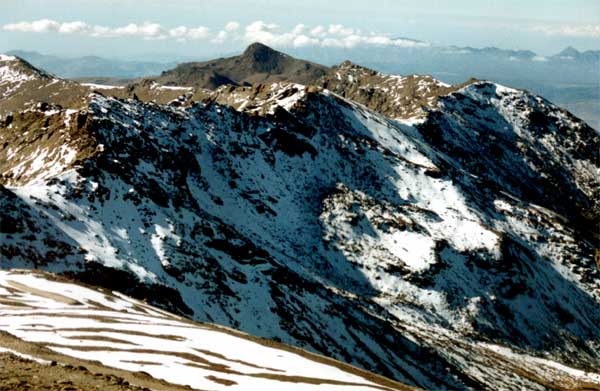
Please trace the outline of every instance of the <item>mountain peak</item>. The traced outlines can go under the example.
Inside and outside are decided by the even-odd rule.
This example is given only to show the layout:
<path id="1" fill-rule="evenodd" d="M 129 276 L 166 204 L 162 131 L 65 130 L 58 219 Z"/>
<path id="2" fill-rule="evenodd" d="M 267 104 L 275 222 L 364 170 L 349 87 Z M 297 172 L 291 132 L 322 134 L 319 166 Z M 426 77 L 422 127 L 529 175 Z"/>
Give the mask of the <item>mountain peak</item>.
<path id="1" fill-rule="evenodd" d="M 260 52 L 266 53 L 271 52 L 276 53 L 280 53 L 265 44 L 258 42 L 254 42 L 248 46 L 244 52 L 244 55 L 251 55 L 255 53 L 262 53 Z"/>
<path id="2" fill-rule="evenodd" d="M 0 53 L 0 63 L 12 69 L 18 70 L 25 73 L 38 76 L 43 76 L 48 74 L 42 70 L 37 68 L 22 58 L 18 56 L 3 54 Z"/>
<path id="3" fill-rule="evenodd" d="M 210 61 L 181 64 L 174 69 L 163 73 L 156 81 L 162 84 L 185 86 L 192 86 L 213 89 L 225 84 L 231 84 L 241 86 L 246 86 L 264 83 L 287 81 L 302 84 L 312 84 L 328 71 L 328 67 L 295 58 L 271 48 L 261 43 L 256 42 L 247 47 L 243 53 L 236 56 Z"/>
<path id="4" fill-rule="evenodd" d="M 23 59 L 17 56 L 8 55 L 4 54 L 0 54 L 0 84 L 4 85 L 8 83 L 13 85 L 16 83 L 20 83 L 28 80 L 39 79 L 48 79 L 52 77 L 51 75 L 35 67 Z"/>
<path id="5" fill-rule="evenodd" d="M 350 60 L 346 60 L 339 64 L 338 68 L 363 68 L 363 67 L 355 63 L 354 63 Z"/>
<path id="6" fill-rule="evenodd" d="M 365 75 L 374 75 L 378 73 L 374 70 L 361 65 L 355 63 L 349 60 L 346 60 L 341 63 L 335 67 L 338 71 L 354 73 L 357 72 L 362 73 Z"/>
<path id="7" fill-rule="evenodd" d="M 265 72 L 270 72 L 278 67 L 283 59 L 287 56 L 282 53 L 271 48 L 261 43 L 256 42 L 247 47 L 243 54 L 241 56 L 242 59 L 249 62 L 259 70 Z"/>
<path id="8" fill-rule="evenodd" d="M 0 61 L 4 62 L 7 61 L 16 61 L 17 59 L 17 57 L 9 55 L 4 54 L 0 54 Z"/>
<path id="9" fill-rule="evenodd" d="M 561 56 L 565 56 L 576 57 L 581 54 L 578 50 L 571 46 L 568 46 L 557 55 Z"/>

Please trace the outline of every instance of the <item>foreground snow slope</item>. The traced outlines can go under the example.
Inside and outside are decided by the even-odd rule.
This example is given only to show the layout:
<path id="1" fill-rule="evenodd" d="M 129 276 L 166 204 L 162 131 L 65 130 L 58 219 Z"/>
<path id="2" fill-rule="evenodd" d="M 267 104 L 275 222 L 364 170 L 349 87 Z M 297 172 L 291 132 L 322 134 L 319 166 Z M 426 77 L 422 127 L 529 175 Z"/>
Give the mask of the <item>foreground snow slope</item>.
<path id="1" fill-rule="evenodd" d="M 327 90 L 284 83 L 218 90 L 209 101 L 186 108 L 90 95 L 85 110 L 46 112 L 32 110 L 5 121 L 0 133 L 0 166 L 4 187 L 0 187 L 0 246 L 3 267 L 42 268 L 140 297 L 178 314 L 227 326 L 324 354 L 400 381 L 430 389 L 543 389 L 557 385 L 569 387 L 591 379 L 574 375 L 600 367 L 600 274 L 594 263 L 594 237 L 599 200 L 598 137 L 588 126 L 540 97 L 481 81 L 436 99 L 436 109 L 425 110 L 419 124 L 392 120 Z M 76 151 L 68 163 L 61 153 L 64 144 Z"/>
<path id="2" fill-rule="evenodd" d="M 405 390 L 414 389 L 337 362 L 296 349 L 251 337 L 235 331 L 206 324 L 193 323 L 120 294 L 91 289 L 63 280 L 57 280 L 52 275 L 26 271 L 4 271 L 0 272 L 0 328 L 26 341 L 37 342 L 65 355 L 96 360 L 106 365 L 131 371 L 145 371 L 154 377 L 175 384 L 188 385 L 195 389 L 232 390 Z"/>

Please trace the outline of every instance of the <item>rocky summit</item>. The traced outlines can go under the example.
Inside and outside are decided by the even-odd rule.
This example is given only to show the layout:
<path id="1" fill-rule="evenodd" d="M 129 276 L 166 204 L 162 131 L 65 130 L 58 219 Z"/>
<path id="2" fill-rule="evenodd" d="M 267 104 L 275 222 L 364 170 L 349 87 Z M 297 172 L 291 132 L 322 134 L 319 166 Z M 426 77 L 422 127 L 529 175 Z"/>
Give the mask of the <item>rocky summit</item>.
<path id="1" fill-rule="evenodd" d="M 308 84 L 325 74 L 329 68 L 324 66 L 295 58 L 275 50 L 260 43 L 253 43 L 241 55 L 232 57 L 203 62 L 184 63 L 171 70 L 163 72 L 159 77 L 152 79 L 161 84 L 187 86 L 201 88 L 213 89 L 223 85 L 248 85 L 281 81 L 287 81 Z"/>
<path id="2" fill-rule="evenodd" d="M 0 252 L 2 269 L 41 269 L 78 282 L 120 292 L 189 319 L 227 327 L 332 358 L 390 379 L 380 389 L 412 386 L 427 389 L 484 389 L 493 390 L 600 389 L 600 250 L 598 244 L 600 208 L 600 136 L 583 121 L 541 97 L 492 82 L 472 80 L 453 87 L 427 76 L 385 75 L 347 62 L 331 69 L 295 59 L 256 43 L 238 57 L 191 65 L 186 63 L 154 80 L 124 87 L 79 85 L 36 71 L 21 79 L 11 60 L 0 68 L 0 114 Z M 28 85 L 58 86 L 77 99 L 57 101 L 56 95 L 32 95 Z M 49 348 L 73 357 L 74 351 L 50 344 Z M 16 336 L 36 342 L 37 338 L 21 329 Z M 207 75 L 218 75 L 220 81 L 206 84 Z"/>

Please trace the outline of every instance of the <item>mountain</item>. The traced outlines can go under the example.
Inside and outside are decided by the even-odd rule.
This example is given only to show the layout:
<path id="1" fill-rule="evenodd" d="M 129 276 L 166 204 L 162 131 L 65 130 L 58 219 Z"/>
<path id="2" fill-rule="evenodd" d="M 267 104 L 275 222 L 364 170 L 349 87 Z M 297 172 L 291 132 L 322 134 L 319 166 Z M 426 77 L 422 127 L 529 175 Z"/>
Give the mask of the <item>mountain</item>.
<path id="1" fill-rule="evenodd" d="M 474 48 L 472 47 L 462 47 L 451 46 L 442 49 L 449 53 L 453 53 L 474 55 L 478 55 L 500 59 L 513 60 L 532 60 L 538 55 L 534 52 L 529 50 L 516 50 L 502 49 L 495 47 Z"/>
<path id="2" fill-rule="evenodd" d="M 12 112 L 40 106 L 45 109 L 51 104 L 65 106 L 76 106 L 85 88 L 74 82 L 58 78 L 46 72 L 36 68 L 24 60 L 14 56 L 0 55 L 0 114 L 5 115 Z"/>
<path id="3" fill-rule="evenodd" d="M 428 76 L 420 75 L 410 75 L 403 77 L 392 75 L 387 75 L 346 61 L 330 70 L 327 75 L 315 83 L 341 96 L 362 104 L 375 111 L 394 119 L 407 119 L 422 116 L 426 107 L 435 107 L 438 96 L 446 95 L 451 92 L 458 90 L 459 86 L 454 87 Z"/>
<path id="4" fill-rule="evenodd" d="M 562 59 L 574 59 L 578 58 L 581 54 L 580 52 L 571 46 L 569 46 L 556 55 L 556 57 L 558 57 Z"/>
<path id="5" fill-rule="evenodd" d="M 6 54 L 21 58 L 31 63 L 40 68 L 64 78 L 110 77 L 112 78 L 129 79 L 155 75 L 165 70 L 170 69 L 176 65 L 175 61 L 162 63 L 146 61 L 126 61 L 115 59 L 108 59 L 96 56 L 68 57 L 41 54 L 33 51 L 12 50 Z"/>
<path id="6" fill-rule="evenodd" d="M 205 62 L 197 62 L 180 64 L 175 69 L 163 72 L 160 76 L 154 79 L 158 83 L 166 85 L 177 85 L 213 89 L 225 84 L 244 85 L 282 81 L 290 81 L 302 84 L 307 84 L 326 73 L 327 68 L 321 65 L 293 58 L 259 43 L 254 43 L 247 48 L 242 55 Z"/>
<path id="7" fill-rule="evenodd" d="M 593 64 L 598 64 L 600 61 L 600 50 L 590 50 L 581 52 L 574 48 L 570 46 L 559 53 L 551 57 L 560 61 L 573 61 L 586 63 Z"/>
<path id="8" fill-rule="evenodd" d="M 0 376 L 0 387 L 6 391 L 11 383 L 25 389 L 28 382 L 40 383 L 53 376 L 40 370 L 42 376 L 31 374 L 31 367 L 53 364 L 51 368 L 72 366 L 65 377 L 73 380 L 58 379 L 59 386 L 88 389 L 94 388 L 91 384 L 105 381 L 101 389 L 108 389 L 111 384 L 141 391 L 140 384 L 153 389 L 183 390 L 186 385 L 195 389 L 227 390 L 272 389 L 283 387 L 287 390 L 401 390 L 408 391 L 416 389 L 305 351 L 247 335 L 227 328 L 195 323 L 150 306 L 145 303 L 108 291 L 91 289 L 50 274 L 0 270 L 0 310 L 3 333 L 0 337 L 0 359 L 8 377 Z M 14 382 L 17 376 L 27 379 Z M 28 370 L 18 372 L 24 365 Z M 2 357 L 2 353 L 12 355 Z M 91 353 L 94 361 L 89 360 Z"/>
<path id="9" fill-rule="evenodd" d="M 404 77 L 383 74 L 347 61 L 337 66 L 332 67 L 326 74 L 315 80 L 308 91 L 327 91 L 361 104 L 392 119 L 413 120 L 418 120 L 426 114 L 426 110 L 436 106 L 438 97 L 459 89 L 459 86 L 451 86 L 434 79 L 429 76 L 412 75 Z M 271 102 L 272 87 L 260 84 L 256 86 L 240 87 L 230 85 L 222 86 L 213 91 L 200 90 L 196 91 L 191 99 L 199 99 L 205 102 L 217 102 L 244 111 L 258 112 L 262 114 L 271 113 L 275 110 L 272 105 L 255 104 L 263 100 Z"/>
<path id="10" fill-rule="evenodd" d="M 597 130 L 600 130 L 600 111 L 596 108 L 599 97 L 598 80 L 598 70 L 600 66 L 600 51 L 591 50 L 580 52 L 572 48 L 555 55 L 544 56 L 528 50 L 511 50 L 492 47 L 480 48 L 449 46 L 434 46 L 395 47 L 326 48 L 314 47 L 296 48 L 291 50 L 291 54 L 329 65 L 335 65 L 347 60 L 390 74 L 429 74 L 445 83 L 456 84 L 472 78 L 483 80 L 493 80 L 499 83 L 528 90 L 545 98 L 577 115 Z"/>
<path id="11" fill-rule="evenodd" d="M 430 77 L 384 75 L 346 62 L 321 74 L 313 85 L 298 84 L 296 80 L 269 83 L 260 78 L 252 86 L 224 85 L 212 91 L 194 89 L 166 105 L 143 97 L 126 99 L 110 95 L 123 90 L 85 88 L 80 105 L 44 110 L 35 102 L 0 119 L 0 250 L 3 268 L 42 269 L 132 296 L 176 314 L 310 350 L 406 384 L 427 389 L 599 389 L 600 354 L 600 266 L 596 262 L 600 197 L 600 138 L 593 129 L 567 111 L 534 94 L 481 80 L 450 87 Z M 147 91 L 181 88 L 148 81 Z M 11 93 L 22 94 L 23 85 Z"/>
<path id="12" fill-rule="evenodd" d="M 46 113 L 47 120 L 51 120 L 50 116 L 58 110 L 69 107 L 70 112 L 85 108 L 89 102 L 90 93 L 95 92 L 121 98 L 132 98 L 150 101 L 154 100 L 162 103 L 175 102 L 186 97 L 190 99 L 193 89 L 185 87 L 163 86 L 149 80 L 143 80 L 125 85 L 107 85 L 91 83 L 79 83 L 75 81 L 61 78 L 36 68 L 28 62 L 18 57 L 12 56 L 0 55 L 0 114 L 12 118 L 11 113 L 34 108 Z"/>
<path id="13" fill-rule="evenodd" d="M 540 95 L 580 117 L 597 130 L 600 129 L 600 115 L 596 104 L 598 100 L 597 71 L 600 64 L 600 51 L 589 50 L 581 52 L 571 46 L 554 55 L 544 56 L 529 50 L 513 50 L 494 47 L 479 48 L 452 46 L 436 46 L 411 39 L 398 37 L 395 41 L 402 41 L 403 45 L 351 48 L 331 48 L 309 47 L 290 49 L 292 55 L 328 65 L 335 65 L 347 60 L 364 65 L 382 72 L 394 74 L 405 74 L 422 73 L 429 74 L 445 83 L 456 84 L 472 78 L 493 80 L 503 84 L 526 89 Z M 91 56 L 76 58 L 42 55 L 36 52 L 12 51 L 8 53 L 23 58 L 35 66 L 47 70 L 60 77 L 74 78 L 79 81 L 97 84 L 122 85 L 133 83 L 140 77 L 151 77 L 174 67 L 176 62 L 160 63 L 153 61 L 142 61 L 128 62 Z M 159 84 L 182 85 L 183 81 L 189 79 L 187 86 L 196 85 L 212 89 L 233 81 L 206 63 L 190 63 L 181 70 L 181 75 L 172 74 L 163 82 L 156 80 Z M 194 77 L 193 64 L 205 65 Z M 175 54 L 164 54 L 163 58 L 177 58 Z M 299 81 L 304 84 L 311 84 L 313 78 Z M 226 67 L 231 72 L 236 72 L 236 65 Z"/>

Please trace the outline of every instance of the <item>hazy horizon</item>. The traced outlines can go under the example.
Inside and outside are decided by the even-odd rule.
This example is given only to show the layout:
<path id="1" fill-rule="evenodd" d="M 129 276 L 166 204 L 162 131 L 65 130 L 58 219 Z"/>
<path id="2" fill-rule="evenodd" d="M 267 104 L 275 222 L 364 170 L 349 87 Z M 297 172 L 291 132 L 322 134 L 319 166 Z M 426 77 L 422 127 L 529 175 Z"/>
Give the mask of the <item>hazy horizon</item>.
<path id="1" fill-rule="evenodd" d="M 25 50 L 61 56 L 96 55 L 109 58 L 128 59 L 144 58 L 169 60 L 190 57 L 208 57 L 239 52 L 251 42 L 259 41 L 282 50 L 309 47 L 361 49 L 361 47 L 382 46 L 425 47 L 429 46 L 490 47 L 512 50 L 530 50 L 542 55 L 553 55 L 570 45 L 581 51 L 600 49 L 600 2 L 589 0 L 577 0 L 566 6 L 559 1 L 504 2 L 464 0 L 450 4 L 433 0 L 415 2 L 382 0 L 366 4 L 362 1 L 333 1 L 323 4 L 312 0 L 301 2 L 262 0 L 208 0 L 200 3 L 189 0 L 175 2 L 166 0 L 100 0 L 83 2 L 71 0 L 4 0 L 0 9 L 0 46 L 0 51 Z"/>

